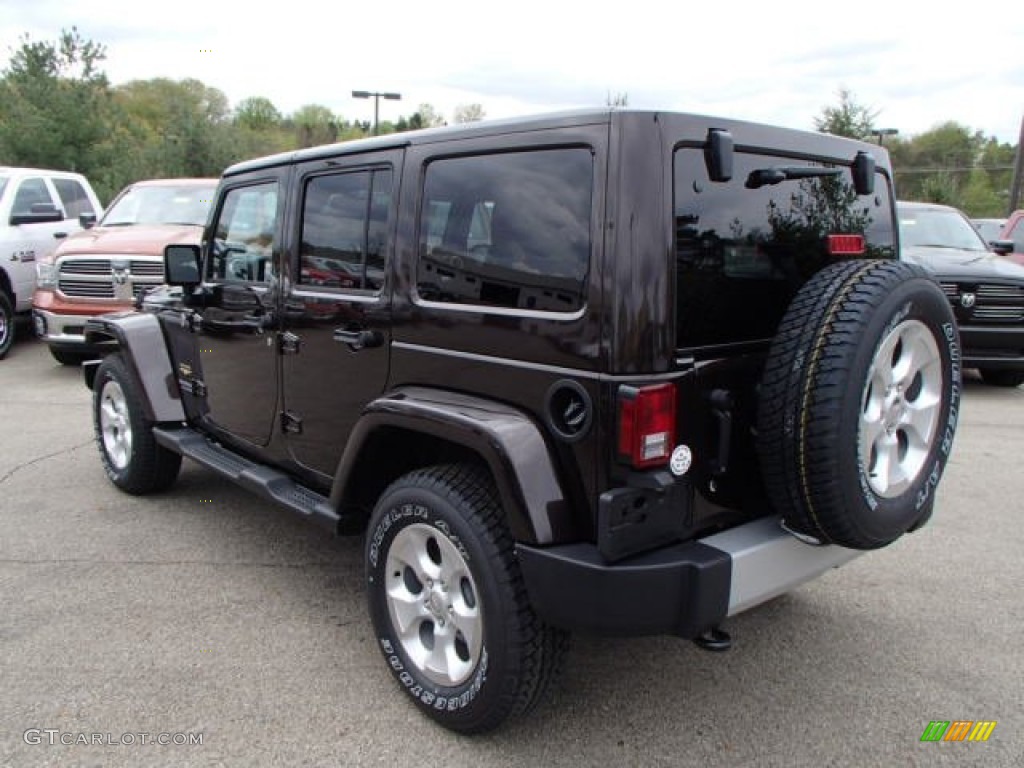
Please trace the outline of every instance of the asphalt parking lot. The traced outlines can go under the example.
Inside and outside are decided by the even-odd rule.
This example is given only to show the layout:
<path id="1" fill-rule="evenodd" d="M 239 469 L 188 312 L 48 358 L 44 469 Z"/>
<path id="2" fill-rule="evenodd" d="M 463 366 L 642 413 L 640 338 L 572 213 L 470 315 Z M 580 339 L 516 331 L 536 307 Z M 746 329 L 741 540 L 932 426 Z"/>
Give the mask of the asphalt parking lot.
<path id="1" fill-rule="evenodd" d="M 405 766 L 843 766 L 1024 765 L 1024 555 L 1024 390 L 993 389 L 967 380 L 956 446 L 931 526 L 727 623 L 736 644 L 728 654 L 711 654 L 674 638 L 612 639 L 575 637 L 563 676 L 552 698 L 531 716 L 481 738 L 456 737 L 421 717 L 393 683 L 372 640 L 363 597 L 360 540 L 332 538 L 187 462 L 177 485 L 167 494 L 138 500 L 116 491 L 102 473 L 92 440 L 88 393 L 77 370 L 54 364 L 43 346 L 23 339 L 0 365 L 0 601 L 0 764 L 5 766 L 372 765 Z M 998 723 L 986 743 L 921 743 L 922 733 L 932 720 L 986 720 Z M 201 736 L 202 744 L 142 744 L 160 734 Z M 95 734 L 105 743 L 61 745 Z"/>

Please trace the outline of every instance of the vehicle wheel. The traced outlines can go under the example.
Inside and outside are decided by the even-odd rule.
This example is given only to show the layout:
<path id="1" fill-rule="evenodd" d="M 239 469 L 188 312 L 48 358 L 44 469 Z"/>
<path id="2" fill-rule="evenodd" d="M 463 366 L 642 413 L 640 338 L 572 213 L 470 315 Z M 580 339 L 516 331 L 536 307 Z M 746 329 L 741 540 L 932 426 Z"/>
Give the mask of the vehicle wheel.
<path id="1" fill-rule="evenodd" d="M 447 728 L 464 733 L 486 731 L 507 718 L 530 710 L 550 687 L 566 645 L 567 634 L 543 624 L 531 609 L 501 509 L 488 475 L 472 466 L 456 465 L 416 470 L 395 481 L 379 499 L 369 524 L 366 552 L 369 609 L 380 647 L 395 678 L 422 711 Z"/>
<path id="2" fill-rule="evenodd" d="M 84 360 L 89 359 L 89 354 L 81 351 L 67 349 L 50 346 L 49 350 L 53 358 L 62 365 L 69 366 L 76 366 L 81 364 Z"/>
<path id="3" fill-rule="evenodd" d="M 949 456 L 958 415 L 960 387 L 959 339 L 953 314 L 940 288 L 920 268 L 896 261 L 858 261 L 831 265 L 808 281 L 790 305 L 773 342 L 761 384 L 758 411 L 758 453 L 769 497 L 789 527 L 824 542 L 859 549 L 883 547 L 928 517 L 935 490 Z"/>
<path id="4" fill-rule="evenodd" d="M 990 385 L 1004 387 L 1017 387 L 1024 383 L 1024 371 L 1009 369 L 996 369 L 982 368 L 979 371 L 984 382 Z"/>
<path id="5" fill-rule="evenodd" d="M 10 296 L 0 288 L 0 359 L 3 359 L 8 353 L 13 343 L 15 332 L 15 326 L 14 305 Z"/>
<path id="6" fill-rule="evenodd" d="M 110 480 L 121 489 L 132 494 L 140 495 L 165 489 L 173 483 L 180 469 L 181 455 L 167 449 L 156 443 L 152 430 L 153 424 L 146 419 L 136 383 L 119 355 L 110 355 L 105 358 L 98 368 L 94 382 L 93 413 L 95 434 L 103 466 Z"/>

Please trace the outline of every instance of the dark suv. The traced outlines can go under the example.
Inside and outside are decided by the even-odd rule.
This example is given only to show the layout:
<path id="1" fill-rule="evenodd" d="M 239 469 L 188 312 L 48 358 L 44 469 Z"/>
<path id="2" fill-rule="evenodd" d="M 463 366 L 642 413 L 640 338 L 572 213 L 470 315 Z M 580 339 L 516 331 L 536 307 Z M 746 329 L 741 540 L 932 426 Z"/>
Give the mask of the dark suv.
<path id="1" fill-rule="evenodd" d="M 455 731 L 482 731 L 536 704 L 553 677 L 569 630 L 617 634 L 674 634 L 715 650 L 729 647 L 721 622 L 925 523 L 951 447 L 960 394 L 958 337 L 950 307 L 939 287 L 918 268 L 898 261 L 891 174 L 884 149 L 839 138 L 691 115 L 605 110 L 431 130 L 298 151 L 235 165 L 222 178 L 202 247 L 170 246 L 166 253 L 168 288 L 139 311 L 92 320 L 87 335 L 110 353 L 86 370 L 102 464 L 113 483 L 138 495 L 169 487 L 184 455 L 335 532 L 364 534 L 368 601 L 377 642 L 400 687 L 429 715 Z"/>
<path id="2" fill-rule="evenodd" d="M 1017 387 L 1024 383 L 1024 267 L 992 251 L 961 211 L 948 206 L 928 203 L 898 201 L 897 207 L 903 259 L 926 269 L 940 284 L 952 306 L 957 319 L 963 348 L 961 362 L 964 367 L 978 369 L 983 381 L 996 386 Z"/>

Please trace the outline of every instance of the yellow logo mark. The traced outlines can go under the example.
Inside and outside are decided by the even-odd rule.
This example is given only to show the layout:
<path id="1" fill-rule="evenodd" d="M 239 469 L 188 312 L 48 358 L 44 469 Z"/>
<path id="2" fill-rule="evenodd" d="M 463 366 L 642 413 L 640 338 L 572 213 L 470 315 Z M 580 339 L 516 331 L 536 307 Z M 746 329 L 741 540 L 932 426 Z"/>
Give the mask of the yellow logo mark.
<path id="1" fill-rule="evenodd" d="M 940 741 L 953 742 L 973 741 L 980 742 L 988 741 L 997 723 L 996 721 L 931 721 L 926 728 L 920 739 L 923 742 L 936 742 Z"/>
<path id="2" fill-rule="evenodd" d="M 978 721 L 975 726 L 968 739 L 970 741 L 987 741 L 996 726 L 996 721 Z"/>

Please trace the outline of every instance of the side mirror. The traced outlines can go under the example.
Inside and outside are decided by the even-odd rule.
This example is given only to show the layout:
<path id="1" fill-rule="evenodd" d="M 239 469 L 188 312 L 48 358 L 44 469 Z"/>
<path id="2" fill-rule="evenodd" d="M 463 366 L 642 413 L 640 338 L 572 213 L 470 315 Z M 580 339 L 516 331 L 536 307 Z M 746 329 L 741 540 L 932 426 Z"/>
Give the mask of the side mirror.
<path id="1" fill-rule="evenodd" d="M 733 171 L 734 147 L 733 136 L 726 130 L 712 128 L 708 130 L 707 139 L 704 150 L 705 162 L 709 178 L 713 182 L 726 182 L 732 179 Z"/>
<path id="2" fill-rule="evenodd" d="M 1002 255 L 1006 255 L 1014 252 L 1015 244 L 1013 240 L 994 240 L 989 243 L 992 250 L 997 254 Z"/>
<path id="3" fill-rule="evenodd" d="M 96 225 L 97 218 L 96 213 L 86 213 L 84 212 L 79 214 L 79 224 L 84 229 L 89 229 Z"/>
<path id="4" fill-rule="evenodd" d="M 858 195 L 869 195 L 873 193 L 874 189 L 876 165 L 874 157 L 870 153 L 860 150 L 857 154 L 851 167 L 854 188 Z"/>
<path id="5" fill-rule="evenodd" d="M 29 211 L 22 211 L 13 213 L 10 218 L 10 224 L 13 225 L 47 223 L 53 223 L 63 221 L 64 217 L 63 212 L 55 205 L 51 203 L 37 203 L 32 205 Z"/>
<path id="6" fill-rule="evenodd" d="M 200 248 L 196 245 L 170 245 L 165 247 L 164 256 L 164 272 L 165 282 L 170 285 L 180 286 L 187 289 L 198 285 L 201 281 L 201 271 Z"/>

